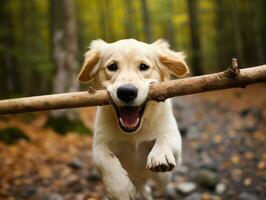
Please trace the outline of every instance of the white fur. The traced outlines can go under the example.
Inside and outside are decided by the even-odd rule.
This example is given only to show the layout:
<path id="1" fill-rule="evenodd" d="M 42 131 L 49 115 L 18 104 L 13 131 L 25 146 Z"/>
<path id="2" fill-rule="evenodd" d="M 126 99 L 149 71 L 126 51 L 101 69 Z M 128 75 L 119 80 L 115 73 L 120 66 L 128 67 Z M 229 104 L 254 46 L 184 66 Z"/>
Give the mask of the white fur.
<path id="1" fill-rule="evenodd" d="M 181 137 L 173 114 L 170 99 L 163 102 L 158 102 L 148 101 L 142 118 L 140 127 L 134 133 L 126 133 L 120 129 L 115 111 L 113 105 L 101 106 L 97 111 L 93 142 L 93 157 L 97 167 L 102 177 L 106 190 L 108 198 L 118 200 L 126 200 L 135 199 L 136 192 L 140 192 L 142 199 L 152 200 L 150 189 L 146 185 L 147 180 L 151 178 L 157 181 L 159 189 L 163 189 L 170 180 L 171 172 L 157 173 L 153 171 L 158 165 L 173 166 L 181 163 Z M 106 88 L 109 92 L 112 99 L 117 106 L 123 106 L 123 104 L 116 95 L 117 88 L 123 84 L 130 83 L 137 87 L 139 91 L 138 96 L 134 102 L 134 107 L 143 104 L 146 100 L 150 83 L 163 81 L 169 77 L 170 70 L 174 67 L 183 67 L 187 73 L 188 70 L 182 55 L 170 50 L 168 44 L 161 40 L 151 44 L 144 43 L 130 39 L 128 40 L 122 40 L 112 44 L 108 44 L 100 40 L 94 41 L 91 46 L 91 51 L 97 51 L 99 55 L 99 59 L 97 62 L 97 72 L 95 72 L 95 66 L 90 66 L 85 63 L 79 77 L 82 77 L 84 71 L 88 72 L 89 67 L 90 71 L 94 71 L 94 77 L 84 76 L 95 80 L 96 85 Z M 179 61 L 169 67 L 169 62 L 165 66 L 165 70 L 162 70 L 163 63 L 158 64 L 160 56 L 164 56 L 164 60 L 169 55 L 171 61 Z M 110 72 L 106 71 L 106 66 L 115 59 L 119 66 L 119 71 L 115 72 Z M 142 72 L 138 71 L 138 65 L 143 62 L 151 67 L 147 72 Z M 81 81 L 88 82 L 87 78 L 80 78 Z M 174 74 L 178 76 L 183 74 Z"/>

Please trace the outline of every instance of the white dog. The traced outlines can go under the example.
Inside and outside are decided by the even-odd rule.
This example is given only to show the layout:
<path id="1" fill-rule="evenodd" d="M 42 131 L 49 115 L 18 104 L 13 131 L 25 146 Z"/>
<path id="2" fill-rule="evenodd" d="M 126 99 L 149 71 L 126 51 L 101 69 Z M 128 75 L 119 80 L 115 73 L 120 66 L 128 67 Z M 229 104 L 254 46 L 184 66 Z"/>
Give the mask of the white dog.
<path id="1" fill-rule="evenodd" d="M 146 101 L 150 84 L 163 81 L 169 79 L 170 75 L 181 76 L 189 72 L 182 53 L 170 50 L 167 42 L 159 40 L 151 44 L 144 43 L 133 39 L 126 39 L 111 43 L 107 43 L 101 40 L 96 40 L 91 43 L 90 49 L 85 55 L 85 59 L 83 67 L 78 77 L 81 82 L 90 82 L 97 88 L 106 88 L 109 93 L 112 100 L 112 105 L 102 106 L 98 108 L 96 116 L 96 123 L 94 132 L 93 147 L 93 154 L 94 160 L 103 180 L 108 198 L 118 200 L 128 200 L 135 199 L 136 192 L 140 193 L 142 199 L 152 199 L 150 190 L 146 184 L 147 180 L 151 178 L 157 182 L 160 189 L 164 188 L 170 180 L 171 171 L 175 166 L 181 162 L 181 139 L 177 124 L 173 115 L 170 100 L 163 102 Z"/>

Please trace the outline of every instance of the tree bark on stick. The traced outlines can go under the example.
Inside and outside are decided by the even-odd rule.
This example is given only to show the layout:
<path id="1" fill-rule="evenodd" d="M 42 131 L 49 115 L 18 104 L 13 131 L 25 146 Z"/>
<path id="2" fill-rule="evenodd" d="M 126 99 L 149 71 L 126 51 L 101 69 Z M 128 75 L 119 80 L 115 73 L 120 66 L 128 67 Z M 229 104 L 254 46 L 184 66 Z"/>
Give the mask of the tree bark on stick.
<path id="1" fill-rule="evenodd" d="M 185 95 L 224 89 L 229 88 L 244 87 L 250 84 L 261 82 L 266 82 L 266 65 L 243 69 L 239 70 L 235 59 L 233 63 L 232 67 L 223 72 L 181 79 L 162 82 L 151 85 L 149 93 L 148 100 L 163 101 L 168 98 Z M 55 109 L 72 108 L 102 105 L 110 104 L 110 99 L 106 90 L 99 90 L 89 89 L 89 91 L 78 92 L 39 96 L 5 100 L 0 100 L 0 114 L 9 114 L 27 112 L 49 110 Z"/>

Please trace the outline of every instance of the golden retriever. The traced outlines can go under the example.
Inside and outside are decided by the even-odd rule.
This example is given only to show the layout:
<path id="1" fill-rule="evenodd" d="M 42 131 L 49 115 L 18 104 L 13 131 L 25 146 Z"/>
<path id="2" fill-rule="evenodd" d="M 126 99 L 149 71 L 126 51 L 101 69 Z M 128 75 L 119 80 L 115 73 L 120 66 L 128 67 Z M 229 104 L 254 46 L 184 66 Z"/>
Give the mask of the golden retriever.
<path id="1" fill-rule="evenodd" d="M 140 194 L 142 199 L 152 200 L 150 188 L 146 184 L 148 179 L 154 179 L 158 184 L 158 186 L 162 191 L 170 180 L 171 171 L 175 166 L 181 162 L 181 139 L 177 124 L 173 115 L 170 100 L 162 102 L 147 101 L 150 84 L 168 80 L 171 75 L 177 76 L 181 76 L 189 72 L 186 62 L 182 53 L 170 50 L 168 43 L 163 40 L 159 40 L 151 44 L 149 44 L 132 39 L 126 39 L 111 43 L 107 43 L 102 40 L 96 40 L 91 42 L 90 49 L 85 55 L 85 59 L 84 64 L 79 74 L 78 79 L 82 82 L 90 82 L 97 88 L 106 88 L 112 100 L 112 105 L 98 107 L 96 118 L 93 142 L 93 157 L 97 167 L 102 177 L 106 190 L 108 199 L 123 200 L 136 199 L 136 193 Z"/>

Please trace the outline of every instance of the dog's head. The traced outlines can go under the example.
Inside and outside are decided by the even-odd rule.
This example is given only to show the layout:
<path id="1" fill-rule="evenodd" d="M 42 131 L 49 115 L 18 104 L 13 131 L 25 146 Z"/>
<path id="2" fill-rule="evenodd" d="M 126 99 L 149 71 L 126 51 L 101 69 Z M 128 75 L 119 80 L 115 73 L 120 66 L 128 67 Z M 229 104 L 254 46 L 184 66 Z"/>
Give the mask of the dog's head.
<path id="1" fill-rule="evenodd" d="M 160 82 L 169 79 L 170 75 L 181 76 L 189 72 L 188 68 L 184 60 L 184 55 L 179 52 L 175 52 L 169 49 L 168 43 L 163 40 L 159 40 L 151 44 L 144 43 L 133 39 L 127 39 L 125 40 L 121 40 L 114 43 L 107 43 L 101 40 L 96 40 L 91 43 L 90 49 L 85 55 L 85 60 L 82 68 L 79 74 L 78 79 L 82 82 L 90 82 L 97 88 L 106 88 L 112 99 L 120 127 L 124 132 L 133 132 L 137 130 L 141 123 L 142 116 L 144 112 L 150 84 L 156 82 Z"/>

